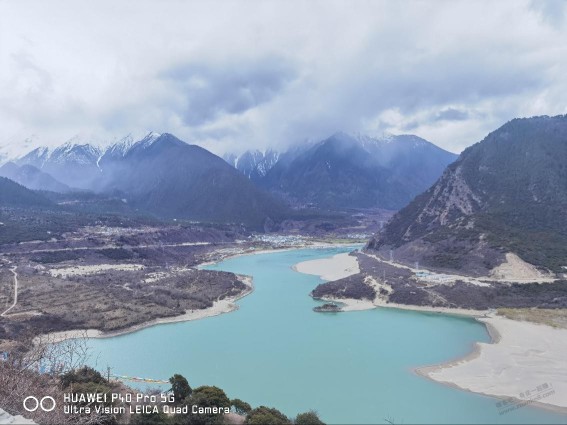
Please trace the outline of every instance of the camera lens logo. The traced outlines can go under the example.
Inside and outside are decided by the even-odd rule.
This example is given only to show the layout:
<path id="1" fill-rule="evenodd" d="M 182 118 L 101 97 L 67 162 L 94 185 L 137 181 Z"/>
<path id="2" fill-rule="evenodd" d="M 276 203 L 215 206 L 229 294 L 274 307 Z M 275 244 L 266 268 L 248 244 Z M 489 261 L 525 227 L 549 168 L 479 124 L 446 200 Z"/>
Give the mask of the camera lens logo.
<path id="1" fill-rule="evenodd" d="M 39 408 L 45 412 L 50 412 L 54 410 L 56 406 L 56 402 L 54 398 L 50 396 L 45 396 L 40 400 L 33 396 L 29 396 L 24 399 L 23 404 L 24 409 L 29 412 L 35 412 Z"/>

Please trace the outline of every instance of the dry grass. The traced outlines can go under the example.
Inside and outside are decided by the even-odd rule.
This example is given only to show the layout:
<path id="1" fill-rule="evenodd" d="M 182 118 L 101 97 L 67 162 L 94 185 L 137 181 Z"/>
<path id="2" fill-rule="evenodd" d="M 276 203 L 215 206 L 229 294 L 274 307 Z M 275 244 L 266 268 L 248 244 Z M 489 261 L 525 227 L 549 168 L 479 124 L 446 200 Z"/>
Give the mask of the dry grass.
<path id="1" fill-rule="evenodd" d="M 215 300 L 235 296 L 246 290 L 246 286 L 232 273 L 190 269 L 170 273 L 158 281 L 146 283 L 147 270 L 107 270 L 103 273 L 95 275 L 75 276 L 64 278 L 51 276 L 46 272 L 31 272 L 23 267 L 19 277 L 18 303 L 8 316 L 0 318 L 0 347 L 16 339 L 26 329 L 32 330 L 37 334 L 78 329 L 95 329 L 108 332 L 127 328 L 160 318 L 167 318 L 183 314 L 188 310 L 200 310 L 211 306 Z M 4 311 L 1 303 L 0 311 Z"/>
<path id="2" fill-rule="evenodd" d="M 527 308 L 501 308 L 497 310 L 499 314 L 510 319 L 530 322 L 547 325 L 558 328 L 567 328 L 567 309 L 549 309 Z"/>

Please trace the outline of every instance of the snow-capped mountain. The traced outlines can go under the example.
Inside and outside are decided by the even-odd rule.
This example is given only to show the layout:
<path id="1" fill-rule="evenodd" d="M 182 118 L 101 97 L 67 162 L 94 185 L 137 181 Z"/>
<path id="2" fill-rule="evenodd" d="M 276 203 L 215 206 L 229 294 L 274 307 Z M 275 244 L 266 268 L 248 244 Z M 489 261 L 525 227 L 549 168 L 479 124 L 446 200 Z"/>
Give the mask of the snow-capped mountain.
<path id="1" fill-rule="evenodd" d="M 45 147 L 41 146 L 18 158 L 12 158 L 20 165 L 30 164 L 40 169 L 42 169 L 52 163 L 67 164 L 65 163 L 74 164 L 91 165 L 96 163 L 104 151 L 101 146 L 102 142 L 98 139 L 81 137 L 81 135 L 76 135 L 61 145 L 54 147 Z"/>
<path id="2" fill-rule="evenodd" d="M 157 140 L 161 135 L 160 133 L 154 132 L 152 131 L 145 135 L 142 139 L 135 143 L 137 146 L 137 148 L 145 149 L 151 147 Z"/>
<path id="3" fill-rule="evenodd" d="M 416 135 L 397 135 L 386 133 L 376 136 L 359 133 L 347 133 L 339 132 L 332 136 L 333 137 L 349 139 L 357 142 L 361 147 L 372 155 L 377 155 L 383 158 L 385 164 L 390 160 L 402 150 L 408 155 L 410 149 L 419 149 L 431 144 L 430 142 Z"/>
<path id="4" fill-rule="evenodd" d="M 163 217 L 188 218 L 207 221 L 244 223 L 258 227 L 263 227 L 266 221 L 270 222 L 276 219 L 285 212 L 285 208 L 268 194 L 260 190 L 248 179 L 217 156 L 198 146 L 188 144 L 167 133 L 162 134 L 150 133 L 141 140 L 133 144 L 121 159 L 100 161 L 102 172 L 100 191 L 124 193 L 128 203 L 140 209 Z"/>
<path id="5" fill-rule="evenodd" d="M 105 149 L 101 157 L 101 159 L 105 157 L 109 159 L 123 158 L 131 147 L 132 147 L 135 142 L 132 134 L 129 134 L 124 137 L 120 139 L 115 143 L 112 144 Z"/>
<path id="6" fill-rule="evenodd" d="M 135 147 L 139 149 L 148 149 L 160 135 L 154 132 L 150 132 L 139 141 L 135 141 L 134 137 L 130 134 L 116 141 L 108 142 L 100 138 L 78 134 L 61 145 L 56 147 L 38 147 L 24 155 L 20 155 L 15 158 L 7 155 L 5 159 L 10 159 L 20 166 L 29 165 L 49 174 L 57 180 L 71 187 L 83 189 L 94 189 L 100 186 L 102 167 L 107 166 L 113 161 L 120 160 Z"/>
<path id="7" fill-rule="evenodd" d="M 74 144 L 71 140 L 63 145 L 51 151 L 48 161 L 52 163 L 71 164 L 85 165 L 88 166 L 94 164 L 96 164 L 102 153 L 101 149 L 95 146 L 88 144 Z"/>
<path id="8" fill-rule="evenodd" d="M 384 135 L 376 137 L 360 134 L 350 134 L 339 132 L 320 142 L 292 154 L 282 154 L 280 160 L 258 181 L 259 185 L 267 189 L 299 204 L 311 204 L 326 208 L 364 208 L 379 207 L 389 209 L 398 209 L 404 206 L 416 195 L 425 190 L 439 178 L 445 167 L 456 159 L 456 155 L 446 151 L 417 136 L 411 135 Z"/>
<path id="9" fill-rule="evenodd" d="M 36 147 L 41 145 L 41 139 L 36 135 L 32 134 L 32 135 L 25 137 L 19 135 L 13 136 L 7 140 L 3 140 L 0 146 L 0 165 L 21 157 L 29 152 Z"/>
<path id="10" fill-rule="evenodd" d="M 37 148 L 20 158 L 17 165 L 6 168 L 6 172 L 11 171 L 13 176 L 19 176 L 23 167 L 36 170 L 34 176 L 49 174 L 62 183 L 74 188 L 88 189 L 101 193 L 118 193 L 134 207 L 142 211 L 164 217 L 184 218 L 220 222 L 242 223 L 263 229 L 265 222 L 272 223 L 286 212 L 285 206 L 257 187 L 248 179 L 217 156 L 198 146 L 188 144 L 167 133 L 162 134 L 151 132 L 137 141 L 130 134 L 104 148 L 98 143 L 80 138 L 74 138 L 55 148 Z M 257 165 L 258 172 L 265 173 L 263 166 Z M 269 153 L 266 158 L 277 155 Z"/>
<path id="11" fill-rule="evenodd" d="M 280 157 L 279 152 L 269 149 L 264 151 L 256 150 L 249 150 L 240 155 L 230 154 L 223 155 L 223 159 L 235 168 L 237 169 L 253 181 L 256 181 L 264 177 L 269 171 L 278 161 Z"/>
<path id="12" fill-rule="evenodd" d="M 282 153 L 271 150 L 265 151 L 246 151 L 241 155 L 227 154 L 222 158 L 258 185 L 296 205 L 313 205 L 325 208 L 366 208 L 377 207 L 396 209 L 403 207 L 416 195 L 425 190 L 439 178 L 445 166 L 455 160 L 457 155 L 446 151 L 415 135 L 395 135 L 386 133 L 377 135 L 338 132 L 326 139 L 316 142 L 312 140 L 294 146 Z"/>
<path id="13" fill-rule="evenodd" d="M 58 147 L 54 148 L 47 148 L 43 147 L 37 148 L 14 162 L 21 166 L 26 165 L 30 165 L 44 172 L 49 174 L 57 180 L 71 187 L 86 189 L 91 187 L 93 182 L 101 172 L 97 163 L 102 154 L 102 148 L 85 142 L 75 137 Z"/>

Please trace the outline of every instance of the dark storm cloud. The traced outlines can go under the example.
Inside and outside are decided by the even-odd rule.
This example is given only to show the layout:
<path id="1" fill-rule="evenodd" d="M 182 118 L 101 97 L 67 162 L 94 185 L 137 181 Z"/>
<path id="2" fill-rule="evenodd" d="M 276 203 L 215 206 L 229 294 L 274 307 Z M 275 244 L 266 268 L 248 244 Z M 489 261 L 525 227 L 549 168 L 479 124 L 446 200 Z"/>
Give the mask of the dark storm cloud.
<path id="1" fill-rule="evenodd" d="M 422 120 L 413 120 L 403 124 L 402 129 L 406 132 L 411 132 L 415 130 L 424 124 L 439 123 L 450 121 L 458 122 L 459 121 L 465 121 L 471 118 L 473 116 L 469 111 L 450 107 L 445 109 L 434 112 L 425 116 L 424 116 Z"/>
<path id="2" fill-rule="evenodd" d="M 437 113 L 434 118 L 435 121 L 459 121 L 466 120 L 469 116 L 469 112 L 452 108 L 447 108 Z"/>
<path id="3" fill-rule="evenodd" d="M 190 126 L 197 126 L 213 121 L 222 114 L 238 115 L 268 102 L 280 93 L 296 76 L 296 72 L 292 66 L 279 58 L 267 57 L 251 61 L 244 60 L 240 61 L 217 63 L 187 63 L 174 66 L 167 70 L 160 73 L 159 77 L 167 83 L 173 91 L 183 98 L 181 115 L 184 122 Z"/>

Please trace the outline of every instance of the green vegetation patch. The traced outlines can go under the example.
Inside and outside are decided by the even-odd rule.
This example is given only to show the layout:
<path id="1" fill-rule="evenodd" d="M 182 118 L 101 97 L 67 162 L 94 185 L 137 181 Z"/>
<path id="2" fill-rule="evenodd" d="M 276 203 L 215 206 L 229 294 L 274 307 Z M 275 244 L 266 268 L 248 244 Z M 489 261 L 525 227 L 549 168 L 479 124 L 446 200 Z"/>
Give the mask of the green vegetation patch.
<path id="1" fill-rule="evenodd" d="M 46 252 L 38 254 L 31 258 L 31 260 L 38 263 L 47 264 L 58 263 L 66 261 L 76 260 L 80 258 L 80 255 L 75 251 L 53 251 L 51 252 Z"/>
<path id="2" fill-rule="evenodd" d="M 96 251 L 97 253 L 102 255 L 110 259 L 115 260 L 126 260 L 134 258 L 134 253 L 130 250 L 122 248 L 107 248 L 105 249 L 101 249 Z"/>

